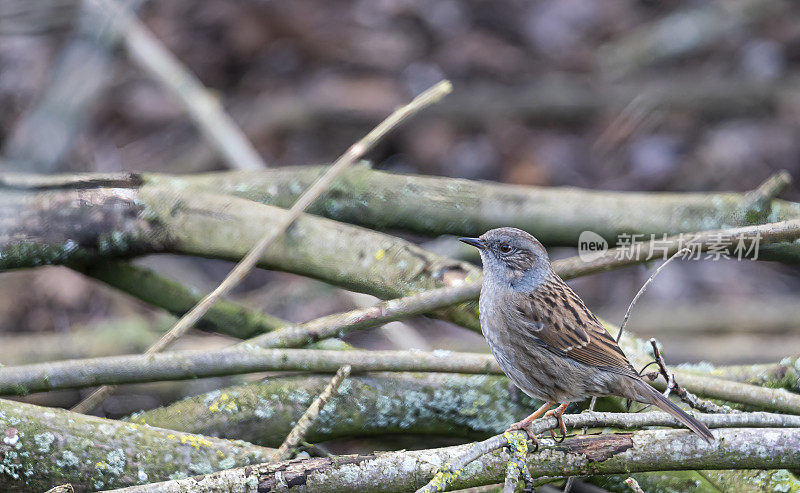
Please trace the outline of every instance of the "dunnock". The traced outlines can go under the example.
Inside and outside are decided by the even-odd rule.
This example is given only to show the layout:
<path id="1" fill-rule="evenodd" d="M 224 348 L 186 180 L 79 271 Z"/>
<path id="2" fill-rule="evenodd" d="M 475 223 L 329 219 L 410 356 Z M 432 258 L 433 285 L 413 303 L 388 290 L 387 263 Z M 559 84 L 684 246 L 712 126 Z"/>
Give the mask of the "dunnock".
<path id="1" fill-rule="evenodd" d="M 568 403 L 582 400 L 590 396 L 615 396 L 655 405 L 669 413 L 710 443 L 715 439 L 707 427 L 689 415 L 643 380 L 634 369 L 619 346 L 573 290 L 552 270 L 545 248 L 530 234 L 516 228 L 501 228 L 488 231 L 479 238 L 459 238 L 464 242 L 480 249 L 484 276 L 479 303 L 481 328 L 493 355 L 504 372 L 516 386 L 532 397 L 545 401 L 544 405 L 525 419 L 512 425 L 509 430 L 529 429 L 531 422 L 542 415 L 556 417 L 563 433 L 565 429 L 561 416 Z M 559 403 L 556 409 L 544 412 Z"/>

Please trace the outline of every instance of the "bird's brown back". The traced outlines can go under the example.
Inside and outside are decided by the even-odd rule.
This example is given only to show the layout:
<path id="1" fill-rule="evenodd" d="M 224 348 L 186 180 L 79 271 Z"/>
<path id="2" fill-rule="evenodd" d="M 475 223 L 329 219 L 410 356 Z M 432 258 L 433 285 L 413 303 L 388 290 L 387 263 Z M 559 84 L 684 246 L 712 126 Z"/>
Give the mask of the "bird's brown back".
<path id="1" fill-rule="evenodd" d="M 506 326 L 523 328 L 526 336 L 557 355 L 609 371 L 635 377 L 639 377 L 622 350 L 611 335 L 585 305 L 575 292 L 554 273 L 530 293 L 515 292 L 507 294 L 512 298 L 507 305 L 516 308 L 505 313 L 511 319 L 506 321 Z"/>

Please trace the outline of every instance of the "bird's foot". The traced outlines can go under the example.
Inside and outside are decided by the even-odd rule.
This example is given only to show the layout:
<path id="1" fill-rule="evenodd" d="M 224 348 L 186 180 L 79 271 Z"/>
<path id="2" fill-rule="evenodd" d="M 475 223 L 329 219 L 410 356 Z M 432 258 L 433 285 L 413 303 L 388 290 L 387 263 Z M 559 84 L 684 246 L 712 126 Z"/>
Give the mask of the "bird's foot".
<path id="1" fill-rule="evenodd" d="M 520 421 L 509 426 L 506 432 L 518 431 L 521 430 L 525 431 L 528 436 L 531 440 L 534 447 L 533 452 L 537 451 L 539 447 L 539 442 L 538 438 L 535 434 L 531 428 L 532 420 L 527 420 L 527 418 Z"/>
<path id="2" fill-rule="evenodd" d="M 524 430 L 533 442 L 536 450 L 539 448 L 539 442 L 534 431 L 531 428 L 531 423 L 536 419 L 543 415 L 547 410 L 555 404 L 555 402 L 545 402 L 542 406 L 533 413 L 522 420 L 511 425 L 505 432 L 513 431 Z"/>
<path id="3" fill-rule="evenodd" d="M 566 437 L 567 430 L 563 420 L 563 414 L 568 405 L 569 404 L 561 404 L 556 408 L 546 412 L 543 417 L 549 417 L 551 416 L 556 418 L 558 426 L 561 432 L 561 436 L 560 439 L 555 437 L 557 436 L 552 428 L 550 431 L 551 436 L 556 443 L 560 443 L 564 441 Z"/>

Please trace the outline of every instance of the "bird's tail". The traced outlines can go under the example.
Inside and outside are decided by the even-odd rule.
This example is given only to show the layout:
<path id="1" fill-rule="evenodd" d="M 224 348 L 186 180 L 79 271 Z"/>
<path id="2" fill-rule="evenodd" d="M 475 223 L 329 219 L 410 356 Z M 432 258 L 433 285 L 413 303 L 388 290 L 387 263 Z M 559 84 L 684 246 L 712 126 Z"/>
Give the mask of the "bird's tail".
<path id="1" fill-rule="evenodd" d="M 647 398 L 647 402 L 657 406 L 673 416 L 680 421 L 710 444 L 716 440 L 707 426 L 685 412 L 661 393 L 645 382 L 639 379 L 637 387 L 640 393 Z"/>

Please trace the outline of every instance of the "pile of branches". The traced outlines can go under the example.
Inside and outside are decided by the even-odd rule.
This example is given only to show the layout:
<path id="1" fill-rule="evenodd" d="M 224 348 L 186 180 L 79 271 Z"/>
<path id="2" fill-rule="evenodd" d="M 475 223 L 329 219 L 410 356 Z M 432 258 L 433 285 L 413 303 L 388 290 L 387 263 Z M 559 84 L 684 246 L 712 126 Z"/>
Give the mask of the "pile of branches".
<path id="1" fill-rule="evenodd" d="M 669 390 L 705 412 L 696 416 L 715 430 L 716 444 L 710 445 L 682 429 L 651 429 L 678 424 L 662 413 L 588 413 L 565 416 L 566 426 L 576 431 L 562 443 L 546 441 L 532 454 L 521 434 L 507 433 L 472 444 L 435 449 L 335 456 L 310 446 L 320 456 L 292 458 L 302 443 L 344 437 L 398 433 L 440 434 L 468 439 L 495 434 L 537 404 L 509 396 L 508 382 L 489 355 L 451 352 L 357 350 L 335 340 L 347 333 L 422 314 L 479 331 L 476 303 L 482 273 L 473 264 L 433 252 L 379 230 L 396 229 L 415 233 L 477 235 L 492 227 L 513 225 L 533 231 L 546 245 L 576 240 L 588 228 L 613 241 L 619 231 L 618 218 L 625 211 L 625 233 L 676 234 L 657 250 L 642 248 L 627 257 L 612 249 L 589 263 L 576 258 L 554 261 L 554 268 L 564 279 L 645 262 L 664 251 L 674 255 L 688 238 L 702 250 L 716 247 L 722 234 L 734 245 L 759 238 L 758 258 L 796 264 L 800 258 L 800 205 L 775 199 L 789 179 L 781 173 L 757 189 L 743 194 L 642 194 L 514 187 L 464 180 L 383 173 L 355 163 L 391 128 L 451 90 L 442 82 L 397 111 L 329 167 L 270 169 L 187 176 L 140 174 L 50 176 L 9 174 L 0 177 L 0 268 L 5 270 L 61 264 L 183 318 L 142 355 L 115 356 L 3 367 L 0 371 L 0 393 L 7 395 L 101 386 L 70 411 L 0 399 L 0 489 L 40 490 L 67 483 L 80 490 L 126 488 L 132 491 L 272 491 L 300 486 L 313 491 L 431 491 L 504 482 L 512 490 L 520 478 L 530 485 L 577 476 L 621 475 L 619 484 L 632 473 L 643 484 L 744 484 L 745 478 L 765 489 L 796 480 L 790 471 L 800 459 L 800 396 L 784 389 L 796 359 L 767 367 L 672 370 L 642 341 L 627 335 L 621 343 L 633 363 L 643 366 L 657 356 Z M 294 325 L 222 298 L 255 266 L 300 274 L 387 300 L 376 305 Z M 224 388 L 117 421 L 86 415 L 112 393 L 114 385 L 262 372 L 293 371 L 293 376 L 274 376 L 256 384 Z M 155 252 L 234 260 L 240 262 L 216 290 L 204 297 L 158 273 L 132 264 L 130 259 Z M 218 351 L 175 351 L 168 347 L 194 325 L 245 340 Z M 555 424 L 546 418 L 537 424 L 542 432 Z"/>

